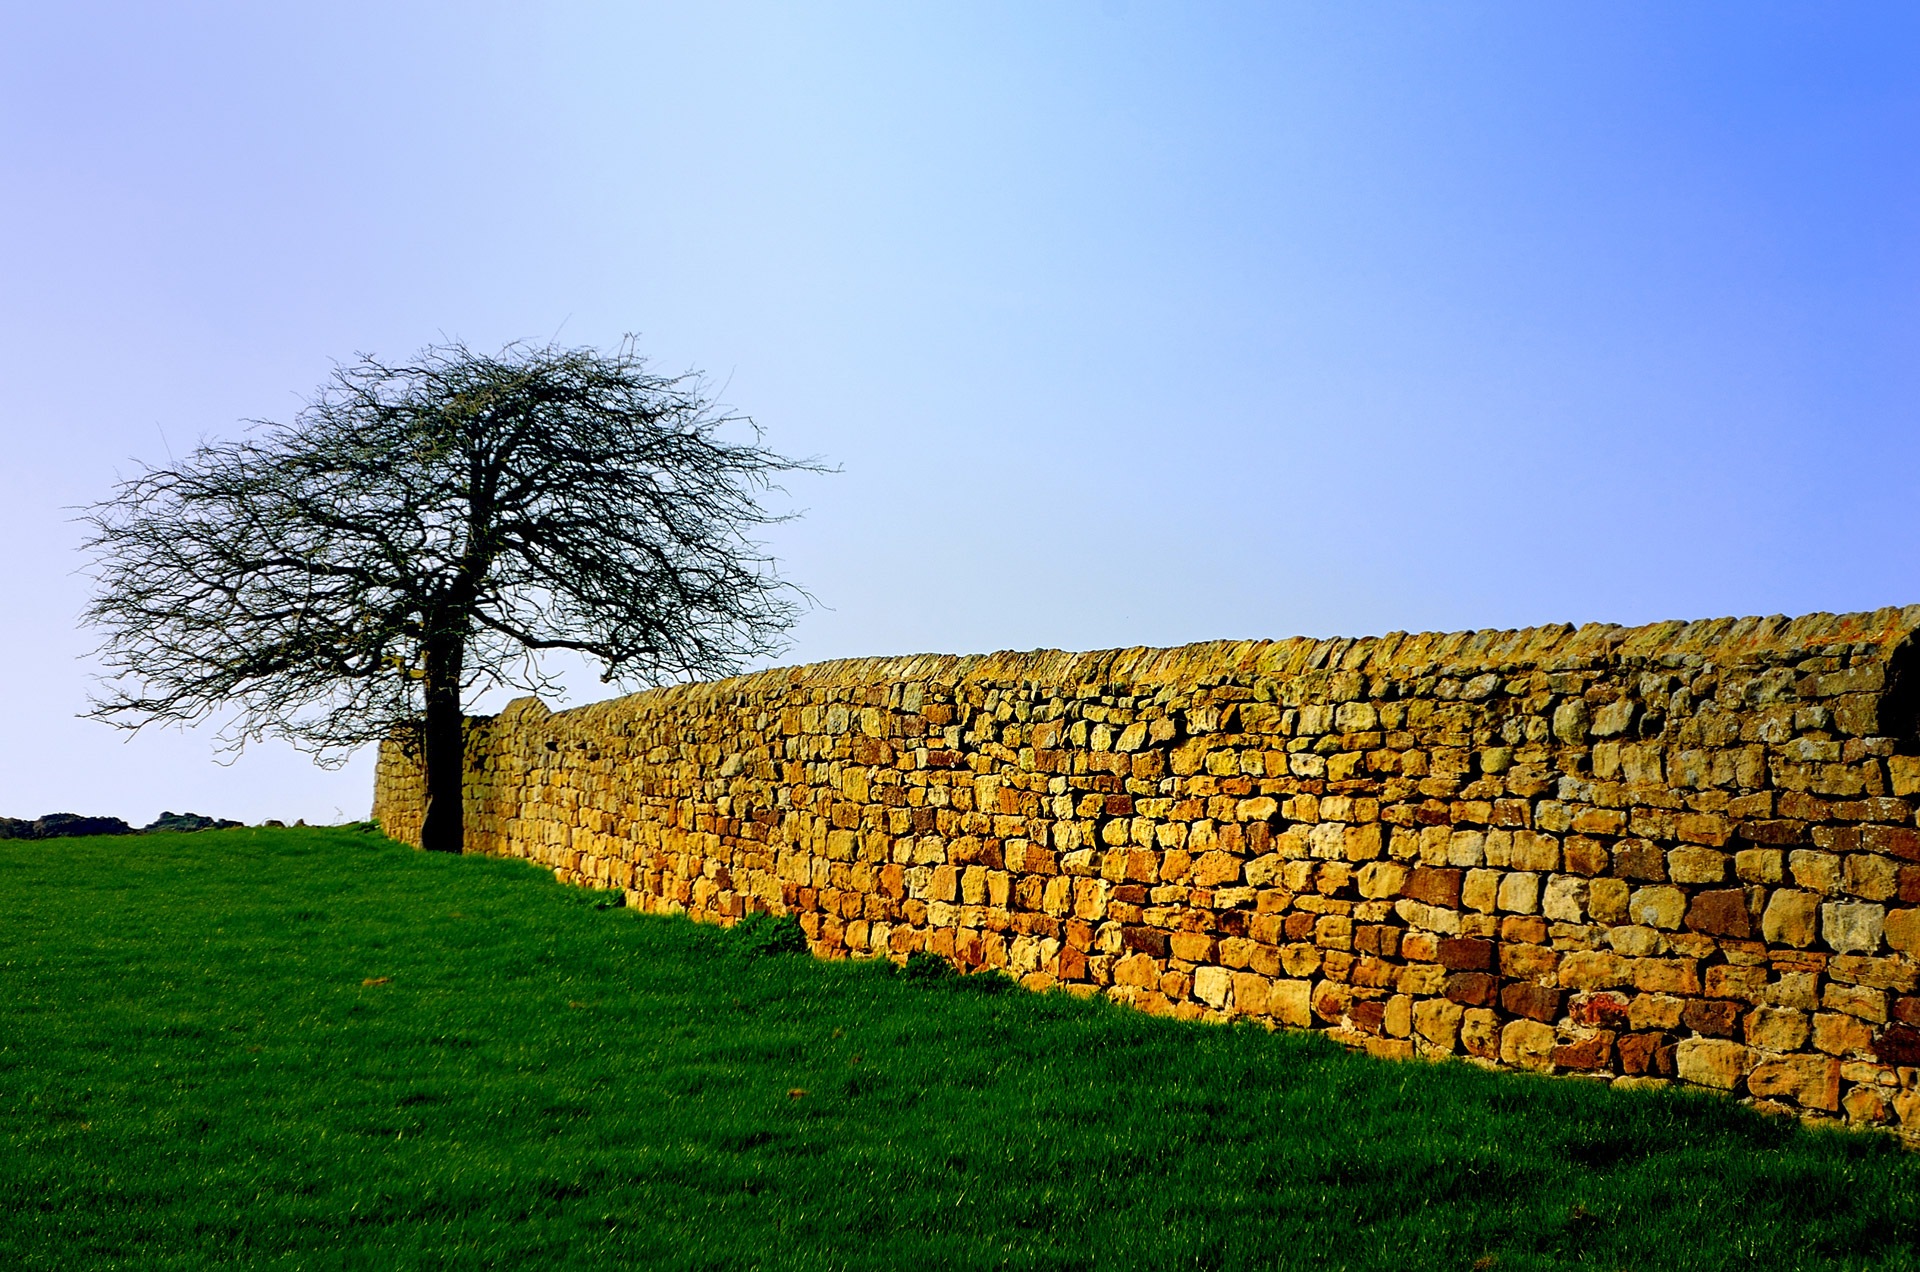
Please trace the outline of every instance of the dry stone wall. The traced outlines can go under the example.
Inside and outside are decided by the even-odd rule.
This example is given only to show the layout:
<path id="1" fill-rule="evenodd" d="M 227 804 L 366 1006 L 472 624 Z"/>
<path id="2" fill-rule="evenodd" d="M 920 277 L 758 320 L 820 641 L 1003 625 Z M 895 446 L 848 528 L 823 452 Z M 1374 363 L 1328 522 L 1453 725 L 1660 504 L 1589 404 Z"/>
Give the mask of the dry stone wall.
<path id="1" fill-rule="evenodd" d="M 468 850 L 537 860 L 574 884 L 625 890 L 629 905 L 728 923 L 754 909 L 797 914 L 819 955 L 903 957 L 927 949 L 967 969 L 999 968 L 1030 986 L 1102 994 L 1153 1013 L 1317 1028 L 1382 1057 L 1446 1056 L 1629 1083 L 1688 1082 L 1805 1115 L 1920 1132 L 1920 853 L 1914 606 L 1862 614 L 1349 639 L 1199 644 L 1178 649 L 885 658 L 832 662 L 651 691 L 556 714 L 529 698 L 469 726 Z M 391 836 L 418 843 L 420 771 L 392 745 L 381 754 L 374 814 Z"/>

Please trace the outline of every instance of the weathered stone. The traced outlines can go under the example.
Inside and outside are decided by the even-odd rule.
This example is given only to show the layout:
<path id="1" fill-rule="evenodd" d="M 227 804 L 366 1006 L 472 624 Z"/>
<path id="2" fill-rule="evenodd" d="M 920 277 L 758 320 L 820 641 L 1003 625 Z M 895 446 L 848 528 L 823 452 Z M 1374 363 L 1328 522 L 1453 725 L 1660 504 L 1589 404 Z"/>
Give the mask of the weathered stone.
<path id="1" fill-rule="evenodd" d="M 1465 908 L 1483 913 L 1492 913 L 1497 907 L 1498 890 L 1502 876 L 1500 870 L 1477 868 L 1467 870 L 1463 881 L 1461 903 Z"/>
<path id="2" fill-rule="evenodd" d="M 1745 1019 L 1745 1037 L 1750 1046 L 1776 1052 L 1797 1052 L 1806 1045 L 1810 1034 L 1809 1016 L 1803 1011 L 1762 1006 L 1750 1011 Z"/>
<path id="3" fill-rule="evenodd" d="M 1428 905 L 1451 908 L 1459 906 L 1463 870 L 1419 866 L 1412 869 L 1403 886 L 1403 895 Z"/>
<path id="4" fill-rule="evenodd" d="M 1784 854 L 1778 849 L 1749 849 L 1735 853 L 1735 873 L 1744 882 L 1753 884 L 1776 885 L 1784 879 Z"/>
<path id="5" fill-rule="evenodd" d="M 1626 996 L 1617 992 L 1604 991 L 1577 994 L 1569 1004 L 1569 1017 L 1578 1025 L 1618 1028 L 1625 1025 L 1629 1018 L 1629 1004 Z"/>
<path id="6" fill-rule="evenodd" d="M 1586 919 L 1586 905 L 1589 889 L 1588 879 L 1570 875 L 1553 875 L 1547 881 L 1542 898 L 1541 911 L 1547 918 L 1566 923 L 1583 923 Z"/>
<path id="7" fill-rule="evenodd" d="M 1738 1005 L 1730 1001 L 1694 1000 L 1686 1004 L 1682 1012 L 1682 1024 L 1700 1034 L 1717 1037 L 1733 1037 L 1737 1030 L 1740 1018 Z"/>
<path id="8" fill-rule="evenodd" d="M 1833 979 L 1846 983 L 1864 985 L 1887 990 L 1911 991 L 1920 985 L 1920 969 L 1908 960 L 1890 957 L 1874 957 L 1855 955 L 1838 955 L 1829 961 L 1827 971 Z"/>
<path id="9" fill-rule="evenodd" d="M 1630 961 L 1610 952 L 1602 951 L 1577 951 L 1564 956 L 1558 969 L 1558 981 L 1562 987 L 1575 990 L 1584 989 L 1609 988 L 1629 983 L 1632 976 Z"/>
<path id="10" fill-rule="evenodd" d="M 1555 710 L 1552 719 L 1553 736 L 1562 742 L 1576 745 L 1584 742 L 1587 736 L 1590 718 L 1588 707 L 1584 700 L 1576 698 L 1564 703 Z"/>
<path id="11" fill-rule="evenodd" d="M 1735 1042 L 1704 1038 L 1687 1038 L 1678 1043 L 1675 1056 L 1676 1073 L 1684 1081 L 1723 1090 L 1733 1090 L 1739 1086 L 1746 1070 L 1749 1053 L 1746 1047 Z"/>
<path id="12" fill-rule="evenodd" d="M 1727 868 L 1727 855 L 1707 848 L 1686 846 L 1673 849 L 1667 854 L 1668 876 L 1672 882 L 1687 884 L 1718 884 L 1725 880 Z"/>
<path id="13" fill-rule="evenodd" d="M 1464 1008 L 1449 1000 L 1426 999 L 1417 1003 L 1412 1008 L 1413 1028 L 1420 1036 L 1444 1051 L 1452 1051 L 1456 1044 Z"/>
<path id="14" fill-rule="evenodd" d="M 1813 1016 L 1813 1044 L 1816 1049 L 1829 1055 L 1842 1056 L 1863 1056 L 1868 1054 L 1872 1043 L 1872 1029 L 1868 1023 L 1851 1015 L 1821 1011 Z"/>
<path id="15" fill-rule="evenodd" d="M 1806 948 L 1815 940 L 1819 902 L 1819 893 L 1780 888 L 1771 895 L 1762 916 L 1762 937 L 1769 944 Z"/>
<path id="16" fill-rule="evenodd" d="M 1655 1032 L 1625 1035 L 1618 1038 L 1616 1044 L 1621 1066 L 1621 1072 L 1629 1077 L 1625 1080 L 1630 1081 L 1654 1068 L 1656 1053 L 1668 1046 L 1667 1035 Z"/>
<path id="17" fill-rule="evenodd" d="M 1628 909 L 1629 917 L 1636 923 L 1664 930 L 1674 930 L 1680 927 L 1687 908 L 1687 895 L 1678 888 L 1667 886 L 1639 887 L 1631 896 Z"/>
<path id="18" fill-rule="evenodd" d="M 1821 1056 L 1794 1056 L 1768 1059 L 1756 1063 L 1747 1077 L 1747 1091 L 1756 1098 L 1793 1100 L 1804 1108 L 1831 1111 L 1838 1106 L 1838 1062 Z"/>
<path id="19" fill-rule="evenodd" d="M 1687 1001 L 1673 996 L 1654 993 L 1641 993 L 1631 1001 L 1629 1009 L 1629 1026 L 1636 1030 L 1670 1030 L 1678 1026 Z"/>
<path id="20" fill-rule="evenodd" d="M 1500 993 L 1501 1005 L 1508 1013 L 1544 1022 L 1551 1022 L 1559 1018 L 1564 995 L 1562 991 L 1534 984 L 1522 983 L 1507 985 Z"/>
<path id="21" fill-rule="evenodd" d="M 1268 1013 L 1276 1022 L 1298 1028 L 1308 1027 L 1312 1021 L 1310 998 L 1311 984 L 1305 980 L 1288 979 L 1275 981 L 1268 992 Z"/>
<path id="22" fill-rule="evenodd" d="M 1799 850 L 1789 854 L 1789 868 L 1797 886 L 1826 895 L 1839 893 L 1841 886 L 1841 863 L 1839 857 L 1831 853 L 1811 850 Z"/>
<path id="23" fill-rule="evenodd" d="M 1886 858 L 1866 853 L 1854 853 L 1847 856 L 1843 866 L 1841 884 L 1842 891 L 1851 896 L 1876 901 L 1884 901 L 1898 896 L 1898 864 Z"/>
<path id="24" fill-rule="evenodd" d="M 1525 915 L 1536 914 L 1539 908 L 1540 875 L 1525 871 L 1513 871 L 1504 876 L 1499 885 L 1497 903 L 1500 911 Z"/>
<path id="25" fill-rule="evenodd" d="M 1684 958 L 1644 958 L 1633 961 L 1634 986 L 1644 991 L 1693 995 L 1701 992 L 1697 960 Z"/>
<path id="26" fill-rule="evenodd" d="M 1751 922 L 1744 889 L 1735 888 L 1700 892 L 1692 898 L 1684 924 L 1691 930 L 1717 935 L 1746 939 L 1751 935 Z"/>
<path id="27" fill-rule="evenodd" d="M 1838 902 L 1822 904 L 1821 909 L 1821 932 L 1828 945 L 1837 952 L 1871 953 L 1879 948 L 1887 909 L 1880 904 Z"/>
<path id="28" fill-rule="evenodd" d="M 1920 955 L 1920 909 L 1897 909 L 1886 913 L 1883 925 L 1883 935 L 1889 946 L 1907 955 Z"/>
<path id="29" fill-rule="evenodd" d="M 1361 867 L 1357 874 L 1358 891 L 1363 898 L 1376 899 L 1391 897 L 1399 893 L 1410 871 L 1404 864 L 1391 861 L 1372 861 Z"/>
<path id="30" fill-rule="evenodd" d="M 1508 863 L 1514 870 L 1544 872 L 1558 870 L 1562 864 L 1559 841 L 1550 835 L 1522 829 L 1513 832 Z"/>
<path id="31" fill-rule="evenodd" d="M 1895 1023 L 1875 1033 L 1871 1046 L 1875 1058 L 1884 1065 L 1908 1067 L 1920 1066 L 1920 1030 L 1908 1024 Z"/>
<path id="32" fill-rule="evenodd" d="M 1863 986 L 1829 983 L 1822 993 L 1822 1006 L 1829 1011 L 1841 1012 L 1877 1023 L 1884 1023 L 1888 1018 L 1887 994 L 1881 990 Z"/>
<path id="33" fill-rule="evenodd" d="M 1460 1032 L 1460 1043 L 1468 1054 L 1485 1059 L 1494 1059 L 1498 1057 L 1500 1044 L 1500 1028 L 1497 1012 L 1482 1008 L 1475 1008 L 1464 1011 Z"/>
<path id="34" fill-rule="evenodd" d="M 1194 982 L 1193 991 L 1196 997 L 1209 1006 L 1222 1011 L 1232 1002 L 1233 976 L 1227 969 L 1217 966 L 1205 966 L 1195 969 L 1193 976 Z"/>
<path id="35" fill-rule="evenodd" d="M 1498 981 L 1492 974 L 1479 972 L 1458 972 L 1446 977 L 1444 994 L 1449 1001 L 1466 1006 L 1483 1007 L 1494 1001 Z"/>
<path id="36" fill-rule="evenodd" d="M 1500 1031 L 1499 1058 L 1505 1063 L 1521 1068 L 1547 1071 L 1552 1068 L 1552 1055 L 1557 1042 L 1556 1034 L 1552 1027 L 1534 1020 L 1522 1019 L 1509 1022 Z"/>
<path id="37" fill-rule="evenodd" d="M 1437 961 L 1450 970 L 1458 971 L 1467 970 L 1484 971 L 1494 967 L 1495 949 L 1492 941 L 1466 938 L 1447 938 L 1440 941 Z"/>

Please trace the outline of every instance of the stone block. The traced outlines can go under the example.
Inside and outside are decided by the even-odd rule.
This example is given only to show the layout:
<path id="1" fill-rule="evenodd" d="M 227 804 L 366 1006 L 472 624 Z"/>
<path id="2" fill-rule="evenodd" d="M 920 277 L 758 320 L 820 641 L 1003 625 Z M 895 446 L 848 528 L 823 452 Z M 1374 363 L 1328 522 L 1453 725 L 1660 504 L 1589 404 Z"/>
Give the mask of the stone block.
<path id="1" fill-rule="evenodd" d="M 1683 1081 L 1716 1089 L 1731 1091 L 1739 1087 L 1747 1068 L 1749 1053 L 1745 1046 L 1736 1042 L 1705 1038 L 1687 1038 L 1678 1043 L 1675 1054 L 1676 1075 Z"/>
<path id="2" fill-rule="evenodd" d="M 1499 1033 L 1499 1057 L 1502 1062 L 1519 1068 L 1550 1072 L 1553 1064 L 1552 1055 L 1558 1040 L 1552 1026 L 1530 1019 L 1521 1019 L 1508 1022 Z"/>
<path id="3" fill-rule="evenodd" d="M 1494 1001 L 1498 982 L 1492 974 L 1480 972 L 1456 972 L 1446 978 L 1444 994 L 1448 1001 L 1471 1007 L 1484 1007 Z"/>
<path id="4" fill-rule="evenodd" d="M 1195 970 L 1193 976 L 1193 993 L 1200 1001 L 1217 1010 L 1225 1010 L 1233 1000 L 1233 976 L 1226 968 L 1218 966 L 1203 966 Z"/>
<path id="5" fill-rule="evenodd" d="M 1816 1049 L 1829 1055 L 1840 1056 L 1869 1056 L 1874 1032 L 1868 1023 L 1851 1015 L 1819 1011 L 1813 1018 L 1813 1044 Z"/>
<path id="6" fill-rule="evenodd" d="M 1705 979 L 1705 991 L 1709 996 L 1734 999 L 1752 1003 L 1766 1001 L 1768 982 L 1768 969 L 1763 965 L 1745 965 L 1723 964 L 1707 968 Z"/>
<path id="7" fill-rule="evenodd" d="M 1629 1002 L 1625 995 L 1611 991 L 1579 993 L 1568 1004 L 1568 1015 L 1576 1025 L 1593 1026 L 1615 1029 L 1625 1026 L 1629 1018 Z"/>
<path id="8" fill-rule="evenodd" d="M 1554 875 L 1548 878 L 1541 900 L 1541 912 L 1546 918 L 1565 923 L 1577 924 L 1585 922 L 1589 884 L 1587 879 L 1571 875 Z"/>
<path id="9" fill-rule="evenodd" d="M 1372 861 L 1361 867 L 1357 874 L 1357 885 L 1361 897 L 1368 899 L 1383 899 L 1399 895 L 1410 872 L 1406 865 L 1392 861 Z"/>
<path id="10" fill-rule="evenodd" d="M 1821 905 L 1821 934 L 1831 949 L 1844 953 L 1873 953 L 1880 947 L 1887 907 L 1879 904 L 1832 902 Z"/>
<path id="11" fill-rule="evenodd" d="M 1788 862 L 1789 870 L 1798 887 L 1831 896 L 1841 890 L 1841 859 L 1835 854 L 1813 850 L 1796 850 L 1789 855 Z"/>
<path id="12" fill-rule="evenodd" d="M 1497 895 L 1498 909 L 1503 912 L 1526 915 L 1536 914 L 1539 910 L 1540 876 L 1536 873 L 1525 871 L 1512 871 L 1503 876 L 1500 882 Z"/>
<path id="13" fill-rule="evenodd" d="M 1708 848 L 1684 846 L 1671 850 L 1667 855 L 1668 877 L 1672 882 L 1687 884 L 1717 884 L 1723 882 L 1726 876 L 1728 860 L 1726 854 Z"/>
<path id="14" fill-rule="evenodd" d="M 1705 891 L 1695 894 L 1687 912 L 1685 924 L 1690 930 L 1716 935 L 1747 939 L 1751 936 L 1751 922 L 1744 888 Z"/>
<path id="15" fill-rule="evenodd" d="M 1200 963 L 1210 961 L 1215 955 L 1216 943 L 1213 937 L 1205 932 L 1173 932 L 1168 939 L 1172 956 L 1187 962 Z"/>
<path id="16" fill-rule="evenodd" d="M 1635 987 L 1646 992 L 1691 995 L 1699 994 L 1701 990 L 1697 960 L 1685 958 L 1642 958 L 1633 961 L 1633 975 Z"/>
<path id="17" fill-rule="evenodd" d="M 1464 872 L 1460 869 L 1420 866 L 1413 869 L 1403 885 L 1403 896 L 1436 907 L 1453 908 L 1459 906 Z"/>
<path id="18" fill-rule="evenodd" d="M 1305 1028 L 1311 1026 L 1310 983 L 1304 980 L 1287 979 L 1273 981 L 1268 994 L 1268 1013 L 1276 1022 L 1296 1028 Z"/>
<path id="19" fill-rule="evenodd" d="M 1904 954 L 1920 956 L 1920 909 L 1895 909 L 1886 914 L 1883 924 L 1883 935 L 1888 945 Z"/>
<path id="20" fill-rule="evenodd" d="M 1736 875 L 1743 881 L 1752 884 L 1774 885 L 1782 882 L 1785 877 L 1783 852 L 1777 848 L 1743 850 L 1736 853 L 1734 858 Z"/>
<path id="21" fill-rule="evenodd" d="M 1599 1031 L 1586 1038 L 1558 1046 L 1552 1050 L 1551 1059 L 1554 1067 L 1583 1072 L 1606 1069 L 1611 1053 L 1614 1035 L 1607 1031 Z"/>
<path id="22" fill-rule="evenodd" d="M 1452 971 L 1488 971 L 1494 967 L 1495 949 L 1492 941 L 1467 938 L 1447 938 L 1440 941 L 1437 961 Z"/>
<path id="23" fill-rule="evenodd" d="M 1551 1022 L 1559 1019 L 1564 996 L 1563 991 L 1529 983 L 1508 984 L 1501 992 L 1500 997 L 1502 1008 L 1510 1014 L 1544 1022 Z"/>
<path id="24" fill-rule="evenodd" d="M 1920 1029 L 1904 1023 L 1893 1023 L 1876 1033 L 1872 1043 L 1872 1050 L 1876 1059 L 1884 1065 L 1907 1067 L 1920 1066 Z"/>
<path id="25" fill-rule="evenodd" d="M 1461 894 L 1461 904 L 1468 909 L 1484 913 L 1492 913 L 1497 907 L 1501 872 L 1493 869 L 1477 868 L 1466 871 Z"/>
<path id="26" fill-rule="evenodd" d="M 1899 891 L 1898 864 L 1887 858 L 1863 852 L 1847 855 L 1842 869 L 1841 888 L 1848 895 L 1872 901 L 1883 901 L 1896 897 Z"/>
<path id="27" fill-rule="evenodd" d="M 1828 1011 L 1843 1013 L 1876 1023 L 1885 1023 L 1888 1018 L 1888 998 L 1884 991 L 1864 986 L 1829 983 L 1823 990 L 1821 1006 Z"/>
<path id="28" fill-rule="evenodd" d="M 1908 960 L 1892 957 L 1872 957 L 1856 955 L 1838 955 L 1829 961 L 1827 972 L 1833 979 L 1846 983 L 1865 985 L 1885 990 L 1912 991 L 1920 981 L 1920 969 Z"/>
<path id="29" fill-rule="evenodd" d="M 1562 955 L 1547 946 L 1510 942 L 1500 945 L 1499 958 L 1501 973 L 1508 978 L 1546 981 L 1552 978 Z"/>
<path id="30" fill-rule="evenodd" d="M 1747 1076 L 1747 1090 L 1754 1098 L 1793 1101 L 1808 1109 L 1831 1111 L 1838 1107 L 1839 1062 L 1823 1056 L 1790 1056 L 1760 1060 Z"/>
<path id="31" fill-rule="evenodd" d="M 1635 889 L 1629 900 L 1628 913 L 1633 922 L 1658 929 L 1671 931 L 1680 927 L 1687 909 L 1686 894 L 1674 886 L 1651 886 Z"/>
<path id="32" fill-rule="evenodd" d="M 1497 1012 L 1484 1008 L 1473 1008 L 1465 1011 L 1461 1021 L 1460 1043 L 1469 1055 L 1485 1059 L 1497 1059 L 1500 1051 L 1500 1027 Z"/>
<path id="33" fill-rule="evenodd" d="M 1678 1027 L 1687 1000 L 1670 995 L 1651 993 L 1641 993 L 1632 1000 L 1629 1007 L 1629 1026 L 1635 1030 L 1670 1030 Z"/>
<path id="34" fill-rule="evenodd" d="M 1785 945 L 1804 949 L 1813 943 L 1816 935 L 1819 901 L 1818 892 L 1779 888 L 1771 895 L 1762 916 L 1762 937 L 1770 945 Z"/>
<path id="35" fill-rule="evenodd" d="M 1747 1014 L 1744 1023 L 1745 1038 L 1750 1046 L 1773 1052 L 1793 1052 L 1801 1050 L 1807 1043 L 1810 1035 L 1809 1014 L 1798 1010 L 1768 1007 L 1758 1007 Z"/>
<path id="36" fill-rule="evenodd" d="M 1586 741 L 1590 720 L 1589 709 L 1584 699 L 1574 698 L 1563 703 L 1555 709 L 1552 718 L 1552 733 L 1557 740 L 1570 745 L 1579 745 Z"/>
<path id="37" fill-rule="evenodd" d="M 1669 1046 L 1665 1033 L 1652 1032 L 1625 1035 L 1617 1038 L 1616 1047 L 1620 1060 L 1621 1072 L 1631 1079 L 1647 1073 L 1654 1068 L 1656 1053 Z"/>
<path id="38" fill-rule="evenodd" d="M 1596 878 L 1589 881 L 1588 911 L 1592 921 L 1599 924 L 1608 925 L 1625 921 L 1628 915 L 1630 896 L 1629 884 L 1624 880 L 1612 878 Z"/>
<path id="39" fill-rule="evenodd" d="M 1608 868 L 1609 856 L 1605 845 L 1600 841 L 1582 836 L 1575 836 L 1565 839 L 1563 846 L 1563 860 L 1566 871 L 1584 876 L 1592 876 L 1602 873 Z"/>
<path id="40" fill-rule="evenodd" d="M 1632 976 L 1632 962 L 1608 951 L 1573 951 L 1563 957 L 1557 970 L 1557 980 L 1561 987 L 1572 990 L 1606 989 L 1630 983 Z"/>
<path id="41" fill-rule="evenodd" d="M 1546 872 L 1558 870 L 1561 864 L 1561 852 L 1559 840 L 1550 835 L 1527 830 L 1517 830 L 1513 832 L 1509 863 L 1512 868 L 1518 870 Z"/>
<path id="42" fill-rule="evenodd" d="M 1445 999 L 1426 999 L 1412 1004 L 1412 1027 L 1417 1034 L 1443 1051 L 1452 1051 L 1456 1044 L 1464 1009 L 1461 1005 Z"/>
<path id="43" fill-rule="evenodd" d="M 1616 844 L 1613 853 L 1613 874 L 1618 878 L 1626 880 L 1659 882 L 1666 879 L 1666 856 L 1655 844 L 1643 839 L 1626 839 Z"/>
<path id="44" fill-rule="evenodd" d="M 1735 1037 L 1740 1021 L 1739 1006 L 1734 1002 L 1722 1000 L 1693 1000 L 1686 1003 L 1682 1011 L 1682 1024 L 1702 1035 L 1727 1038 Z"/>

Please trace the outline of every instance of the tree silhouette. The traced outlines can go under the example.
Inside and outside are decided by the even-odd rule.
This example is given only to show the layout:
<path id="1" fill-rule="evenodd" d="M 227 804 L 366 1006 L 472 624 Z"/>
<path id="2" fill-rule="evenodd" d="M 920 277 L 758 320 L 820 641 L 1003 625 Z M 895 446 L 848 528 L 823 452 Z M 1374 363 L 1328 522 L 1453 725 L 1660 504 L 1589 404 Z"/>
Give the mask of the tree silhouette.
<path id="1" fill-rule="evenodd" d="M 236 710 L 221 739 L 233 752 L 265 736 L 285 737 L 335 763 L 357 746 L 396 734 L 424 763 L 427 799 L 421 846 L 449 852 L 462 849 L 463 703 L 492 686 L 551 689 L 541 653 L 570 650 L 599 661 L 603 680 L 642 684 L 726 674 L 778 649 L 804 594 L 778 579 L 752 529 L 780 520 L 759 502 L 781 473 L 824 469 L 765 449 L 750 421 L 718 410 L 694 375 L 652 375 L 630 338 L 614 352 L 520 344 L 483 356 L 458 343 L 430 347 L 398 366 L 365 356 L 339 369 L 290 424 L 258 422 L 247 441 L 202 445 L 182 464 L 144 470 L 85 512 L 97 590 L 83 620 L 106 633 L 98 654 L 109 671 L 88 715 L 134 730 L 155 722 L 196 723 L 227 707 Z M 752 428 L 751 443 L 723 441 L 728 426 Z"/>

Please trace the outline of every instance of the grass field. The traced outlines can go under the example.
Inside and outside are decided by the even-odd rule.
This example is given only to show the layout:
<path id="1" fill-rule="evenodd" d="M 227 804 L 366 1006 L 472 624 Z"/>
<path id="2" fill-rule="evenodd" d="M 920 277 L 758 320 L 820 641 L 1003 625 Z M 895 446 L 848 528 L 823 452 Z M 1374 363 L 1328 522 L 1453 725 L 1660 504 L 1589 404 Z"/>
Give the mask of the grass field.
<path id="1" fill-rule="evenodd" d="M 753 956 L 733 933 L 606 908 L 522 863 L 428 857 L 354 830 L 245 831 L 0 844 L 0 1268 L 1458 1268 L 1905 1268 L 1920 1265 L 1920 1163 L 1883 1137 L 1803 1131 L 1710 1097 L 1608 1092 L 1578 1083 L 1355 1058 L 1316 1038 L 1178 1024 L 1061 996 L 1005 990 L 998 978 L 934 979 L 795 956 Z"/>

